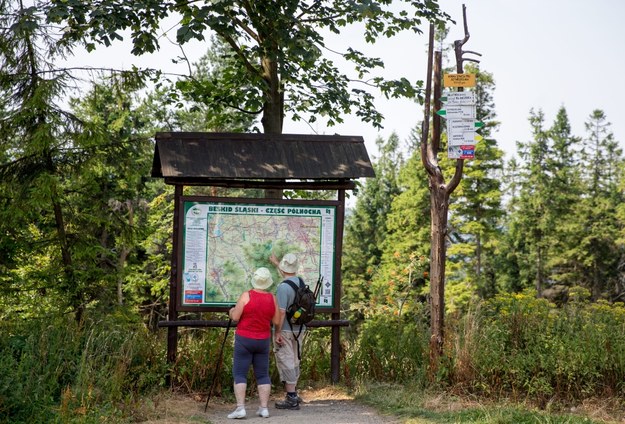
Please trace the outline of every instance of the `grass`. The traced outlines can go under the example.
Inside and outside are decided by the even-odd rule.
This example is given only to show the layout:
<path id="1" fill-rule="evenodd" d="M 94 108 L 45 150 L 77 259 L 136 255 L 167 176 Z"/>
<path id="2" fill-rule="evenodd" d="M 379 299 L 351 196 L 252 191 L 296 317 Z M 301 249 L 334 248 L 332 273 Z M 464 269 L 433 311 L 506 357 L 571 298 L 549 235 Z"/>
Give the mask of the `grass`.
<path id="1" fill-rule="evenodd" d="M 447 393 L 436 393 L 417 391 L 398 385 L 361 385 L 356 390 L 340 385 L 336 385 L 316 383 L 303 389 L 303 397 L 309 402 L 324 400 L 345 400 L 354 399 L 358 402 L 372 407 L 384 415 L 398 417 L 402 424 L 471 423 L 488 424 L 594 424 L 621 423 L 625 422 L 625 411 L 622 404 L 614 401 L 613 405 L 606 399 L 578 406 L 575 413 L 559 411 L 555 411 L 555 406 L 550 406 L 551 412 L 536 409 L 528 405 L 489 401 L 482 399 L 458 397 Z M 142 397 L 124 417 L 103 409 L 94 412 L 89 416 L 78 417 L 70 422 L 84 424 L 98 423 L 125 424 L 131 422 L 141 422 L 147 424 L 206 423 L 206 417 L 203 413 L 205 398 L 200 394 L 181 393 L 168 390 L 162 390 L 149 396 Z M 234 400 L 231 396 L 211 398 L 211 409 L 216 408 L 223 412 L 224 417 Z"/>
<path id="2" fill-rule="evenodd" d="M 608 401 L 584 405 L 574 408 L 550 406 L 548 410 L 540 410 L 528 405 L 464 398 L 442 393 L 436 394 L 413 390 L 399 385 L 371 385 L 360 387 L 357 391 L 356 399 L 375 408 L 384 413 L 402 418 L 406 424 L 455 423 L 506 424 L 578 424 L 621 423 L 625 421 L 625 410 L 616 406 L 606 408 Z"/>

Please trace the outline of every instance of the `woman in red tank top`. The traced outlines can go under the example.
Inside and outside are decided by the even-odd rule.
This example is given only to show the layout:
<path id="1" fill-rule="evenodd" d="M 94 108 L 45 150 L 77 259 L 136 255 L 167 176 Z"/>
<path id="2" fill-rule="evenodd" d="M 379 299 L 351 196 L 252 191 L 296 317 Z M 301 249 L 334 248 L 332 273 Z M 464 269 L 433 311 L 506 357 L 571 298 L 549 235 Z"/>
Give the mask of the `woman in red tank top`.
<path id="1" fill-rule="evenodd" d="M 247 385 L 247 374 L 251 365 L 258 385 L 259 401 L 260 405 L 256 414 L 262 417 L 270 417 L 267 407 L 271 388 L 271 383 L 269 375 L 269 358 L 271 334 L 271 326 L 273 322 L 276 332 L 280 332 L 279 321 L 279 311 L 275 295 L 266 291 L 273 283 L 270 271 L 266 268 L 262 267 L 256 270 L 251 281 L 253 289 L 242 293 L 236 304 L 229 312 L 230 317 L 233 321 L 237 321 L 237 328 L 235 334 L 234 357 L 233 362 L 234 390 L 238 408 L 227 416 L 236 419 L 245 418 L 246 414 L 245 405 L 245 396 Z"/>

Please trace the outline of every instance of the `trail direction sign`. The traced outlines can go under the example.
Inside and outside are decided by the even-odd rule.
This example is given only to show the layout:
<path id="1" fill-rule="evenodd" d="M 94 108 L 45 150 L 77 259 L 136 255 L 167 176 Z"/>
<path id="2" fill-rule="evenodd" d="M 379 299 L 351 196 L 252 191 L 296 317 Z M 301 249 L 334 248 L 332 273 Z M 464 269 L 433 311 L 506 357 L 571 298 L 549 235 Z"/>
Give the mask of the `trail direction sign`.
<path id="1" fill-rule="evenodd" d="M 474 92 L 465 91 L 461 92 L 455 92 L 452 91 L 444 93 L 444 97 L 441 97 L 441 101 L 448 105 L 475 105 L 476 103 L 475 96 Z"/>
<path id="2" fill-rule="evenodd" d="M 484 126 L 483 122 L 471 120 L 458 120 L 454 119 L 447 121 L 447 126 L 448 132 L 464 132 L 473 131 Z"/>
<path id="3" fill-rule="evenodd" d="M 450 146 L 475 145 L 479 141 L 484 138 L 480 135 L 475 133 L 475 131 L 468 131 L 464 132 L 460 132 L 454 133 L 448 132 L 448 142 Z"/>
<path id="4" fill-rule="evenodd" d="M 474 145 L 484 138 L 475 132 L 476 128 L 483 126 L 483 123 L 471 120 L 447 120 L 447 126 L 448 142 L 450 146 L 469 145 Z"/>
<path id="5" fill-rule="evenodd" d="M 457 119 L 474 120 L 476 117 L 476 107 L 473 103 L 473 105 L 452 105 L 446 106 L 446 109 L 442 109 L 436 112 L 438 115 L 448 119 Z"/>
<path id="6" fill-rule="evenodd" d="M 444 87 L 476 87 L 476 74 L 466 74 L 444 74 Z"/>

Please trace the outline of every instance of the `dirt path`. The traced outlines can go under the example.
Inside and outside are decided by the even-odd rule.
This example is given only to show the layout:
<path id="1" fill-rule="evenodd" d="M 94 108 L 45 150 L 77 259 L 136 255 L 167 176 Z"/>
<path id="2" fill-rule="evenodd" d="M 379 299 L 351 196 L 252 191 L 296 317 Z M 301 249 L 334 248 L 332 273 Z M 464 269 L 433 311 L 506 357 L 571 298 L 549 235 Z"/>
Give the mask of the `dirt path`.
<path id="1" fill-rule="evenodd" d="M 275 409 L 274 402 L 276 398 L 272 397 L 269 407 L 270 419 L 265 419 L 255 415 L 258 405 L 257 398 L 251 398 L 246 406 L 247 412 L 247 419 L 239 420 L 227 419 L 226 415 L 234 409 L 234 404 L 224 403 L 219 399 L 215 400 L 211 399 L 206 413 L 204 412 L 205 400 L 192 398 L 188 396 L 174 395 L 165 399 L 161 399 L 155 403 L 151 412 L 146 414 L 152 416 L 141 422 L 148 424 L 180 424 L 187 423 L 232 424 L 239 422 L 254 422 L 272 424 L 395 424 L 402 423 L 398 418 L 382 416 L 373 409 L 358 403 L 341 391 L 330 388 L 326 388 L 318 390 L 303 390 L 300 394 L 304 401 L 297 411 Z"/>

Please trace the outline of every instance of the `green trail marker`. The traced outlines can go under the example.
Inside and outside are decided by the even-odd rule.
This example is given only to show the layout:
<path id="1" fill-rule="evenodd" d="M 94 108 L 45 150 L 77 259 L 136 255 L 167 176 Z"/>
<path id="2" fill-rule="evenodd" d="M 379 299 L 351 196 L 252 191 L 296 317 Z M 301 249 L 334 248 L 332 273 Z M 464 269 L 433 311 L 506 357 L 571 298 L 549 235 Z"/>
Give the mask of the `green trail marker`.
<path id="1" fill-rule="evenodd" d="M 474 121 L 476 117 L 476 105 L 447 105 L 445 109 L 436 110 L 436 114 L 447 119 L 455 119 L 470 120 Z"/>
<path id="2" fill-rule="evenodd" d="M 447 128 L 448 132 L 458 133 L 461 132 L 474 132 L 484 126 L 483 122 L 473 120 L 455 119 L 447 119 Z"/>

